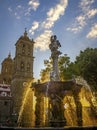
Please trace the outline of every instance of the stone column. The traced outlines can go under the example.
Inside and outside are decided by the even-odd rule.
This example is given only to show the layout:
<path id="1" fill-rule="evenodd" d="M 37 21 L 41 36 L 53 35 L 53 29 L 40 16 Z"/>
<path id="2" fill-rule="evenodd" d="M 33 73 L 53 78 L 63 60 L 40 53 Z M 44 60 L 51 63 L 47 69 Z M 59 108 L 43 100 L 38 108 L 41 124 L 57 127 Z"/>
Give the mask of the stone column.
<path id="1" fill-rule="evenodd" d="M 64 105 L 62 101 L 62 100 L 59 99 L 56 95 L 52 94 L 51 96 L 50 103 L 51 107 L 50 108 L 50 116 L 49 114 L 50 118 L 49 116 L 50 120 L 49 122 L 51 127 L 64 127 L 66 124 L 66 120 L 64 114 L 64 109 L 65 111 L 64 106 Z"/>
<path id="2" fill-rule="evenodd" d="M 35 115 L 35 125 L 36 127 L 43 126 L 45 125 L 44 118 L 44 97 L 42 93 L 37 93 L 36 98 L 36 102 Z"/>
<path id="3" fill-rule="evenodd" d="M 58 48 L 61 47 L 61 46 L 58 40 L 57 41 L 57 37 L 55 35 L 50 37 L 52 38 L 50 39 L 51 43 L 49 46 L 49 47 L 51 51 L 51 57 L 53 61 L 53 69 L 50 76 L 51 76 L 51 80 L 55 81 L 59 81 L 60 80 L 58 66 L 58 57 L 61 53 L 62 52 L 58 51 Z"/>
<path id="4" fill-rule="evenodd" d="M 82 126 L 83 125 L 82 114 L 82 104 L 81 103 L 78 95 L 74 95 L 74 98 L 76 107 L 77 119 L 78 126 Z"/>

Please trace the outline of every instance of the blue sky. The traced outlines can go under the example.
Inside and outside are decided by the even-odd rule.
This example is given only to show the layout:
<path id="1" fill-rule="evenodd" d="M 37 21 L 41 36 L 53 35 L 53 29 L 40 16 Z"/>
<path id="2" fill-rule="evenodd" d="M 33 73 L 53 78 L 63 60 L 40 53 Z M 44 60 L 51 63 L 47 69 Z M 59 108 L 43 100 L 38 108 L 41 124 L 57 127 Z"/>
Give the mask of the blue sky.
<path id="1" fill-rule="evenodd" d="M 0 64 L 8 55 L 10 51 L 12 58 L 14 58 L 15 54 L 15 44 L 21 35 L 23 35 L 26 27 L 27 29 L 28 35 L 31 39 L 33 38 L 35 42 L 34 57 L 35 55 L 34 64 L 34 78 L 39 78 L 40 70 L 44 68 L 44 61 L 45 59 L 49 59 L 51 53 L 48 47 L 50 41 L 49 40 L 51 35 L 56 35 L 58 40 L 60 41 L 61 46 L 60 50 L 63 54 L 61 55 L 66 54 L 70 57 L 71 61 L 74 61 L 76 56 L 79 55 L 80 50 L 83 50 L 88 47 L 96 48 L 97 46 L 97 0 L 0 0 Z"/>

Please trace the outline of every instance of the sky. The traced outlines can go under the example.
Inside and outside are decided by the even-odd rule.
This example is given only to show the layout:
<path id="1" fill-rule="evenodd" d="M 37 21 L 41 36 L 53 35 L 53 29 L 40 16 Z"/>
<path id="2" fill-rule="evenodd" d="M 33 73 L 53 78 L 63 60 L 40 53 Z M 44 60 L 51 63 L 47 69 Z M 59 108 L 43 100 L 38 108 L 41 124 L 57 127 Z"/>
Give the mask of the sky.
<path id="1" fill-rule="evenodd" d="M 40 71 L 45 68 L 44 65 L 44 60 L 48 60 L 51 55 L 51 52 L 49 48 L 50 40 L 51 35 L 56 35 L 61 45 L 62 46 L 58 49 L 63 53 L 61 55 L 67 54 L 70 58 L 71 61 L 74 61 L 77 55 L 81 52 L 79 51 L 84 50 L 88 47 L 95 48 L 97 48 L 97 0 L 0 0 L 0 63 L 7 57 L 10 52 L 13 59 L 15 55 L 15 44 L 20 37 L 24 34 L 25 28 L 26 28 L 29 38 L 34 40 L 35 41 L 34 50 L 34 58 L 35 56 L 34 63 L 34 78 L 40 79 Z"/>

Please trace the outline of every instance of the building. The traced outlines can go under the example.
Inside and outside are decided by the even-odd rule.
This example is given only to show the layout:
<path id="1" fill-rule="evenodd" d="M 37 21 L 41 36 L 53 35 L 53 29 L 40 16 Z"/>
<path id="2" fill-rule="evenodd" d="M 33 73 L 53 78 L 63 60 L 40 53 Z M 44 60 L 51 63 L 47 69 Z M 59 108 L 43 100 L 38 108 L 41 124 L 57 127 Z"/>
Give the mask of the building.
<path id="1" fill-rule="evenodd" d="M 24 34 L 23 34 L 23 36 L 20 37 L 16 42 L 16 44 L 15 44 L 15 57 L 12 59 L 10 53 L 7 58 L 4 59 L 4 61 L 2 62 L 2 64 L 1 64 L 2 66 L 1 66 L 0 83 L 2 87 L 4 84 L 8 85 L 10 87 L 10 91 L 11 91 L 11 97 L 8 96 L 5 96 L 3 94 L 5 94 L 6 95 L 6 93 L 5 92 L 2 92 L 3 94 L 0 94 L 4 96 L 0 98 L 0 103 L 2 104 L 0 106 L 2 106 L 3 104 L 5 107 L 6 105 L 4 105 L 4 104 L 6 104 L 5 102 L 8 102 L 9 101 L 10 102 L 10 100 L 9 99 L 13 99 L 12 103 L 13 102 L 13 105 L 10 104 L 11 106 L 8 105 L 9 109 L 2 109 L 2 110 L 0 110 L 0 115 L 1 113 L 5 113 L 5 110 L 8 111 L 10 113 L 9 111 L 10 107 L 12 107 L 11 111 L 12 110 L 11 113 L 16 113 L 17 115 L 19 115 L 20 107 L 21 107 L 22 101 L 23 99 L 24 92 L 26 88 L 29 87 L 27 86 L 27 83 L 29 83 L 31 80 L 33 80 L 33 62 L 34 62 L 34 57 L 33 57 L 34 42 L 33 39 L 31 39 L 27 36 L 27 31 L 25 30 Z M 7 113 L 6 116 L 10 116 Z M 0 117 L 3 118 L 3 116 Z M 4 112 L 3 111 L 4 110 Z"/>
<path id="2" fill-rule="evenodd" d="M 11 120 L 12 111 L 12 107 L 13 103 L 11 94 L 10 85 L 4 84 L 0 84 L 0 123 L 4 124 L 2 125 L 6 125 L 6 124 L 9 118 Z"/>
<path id="3" fill-rule="evenodd" d="M 9 54 L 7 58 L 4 59 L 1 65 L 2 65 L 1 68 L 0 81 L 1 84 L 6 83 L 4 84 L 9 84 L 10 85 L 12 80 L 13 66 L 13 61 L 11 57 L 11 54 Z"/>
<path id="4" fill-rule="evenodd" d="M 33 53 L 34 43 L 33 38 L 31 41 L 27 35 L 27 33 L 25 29 L 24 35 L 19 38 L 16 43 L 15 46 L 16 47 L 15 56 L 13 60 L 14 64 L 13 73 L 11 85 L 11 90 L 14 102 L 14 108 L 13 108 L 16 114 L 17 113 L 19 115 L 20 110 L 23 100 L 25 91 L 26 91 L 28 86 L 27 83 L 29 83 L 33 78 L 33 64 L 34 60 Z"/>
<path id="5" fill-rule="evenodd" d="M 34 61 L 33 52 L 34 43 L 33 38 L 31 41 L 27 35 L 27 33 L 25 29 L 24 36 L 21 36 L 18 40 L 15 45 L 16 47 L 16 49 L 14 61 L 14 68 L 13 75 L 12 84 L 16 84 L 19 80 L 20 83 L 20 81 L 25 82 L 33 78 L 33 59 Z"/>

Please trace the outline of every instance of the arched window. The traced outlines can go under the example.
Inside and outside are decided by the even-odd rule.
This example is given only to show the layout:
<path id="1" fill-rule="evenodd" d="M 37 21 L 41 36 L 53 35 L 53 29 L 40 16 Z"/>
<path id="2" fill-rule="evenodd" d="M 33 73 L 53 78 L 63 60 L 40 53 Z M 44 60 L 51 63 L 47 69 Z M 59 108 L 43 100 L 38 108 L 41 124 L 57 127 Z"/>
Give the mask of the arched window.
<path id="1" fill-rule="evenodd" d="M 24 66 L 24 62 L 21 62 L 20 67 L 21 70 L 23 71 L 25 67 Z"/>
<path id="2" fill-rule="evenodd" d="M 27 71 L 30 71 L 30 65 L 31 64 L 27 63 Z"/>
<path id="3" fill-rule="evenodd" d="M 31 49 L 32 48 L 28 47 L 28 55 L 32 54 L 31 53 Z"/>
<path id="4" fill-rule="evenodd" d="M 25 54 L 25 44 L 23 44 L 22 47 L 22 54 Z"/>
<path id="5" fill-rule="evenodd" d="M 8 72 L 8 68 L 6 66 L 5 70 L 6 74 Z"/>

